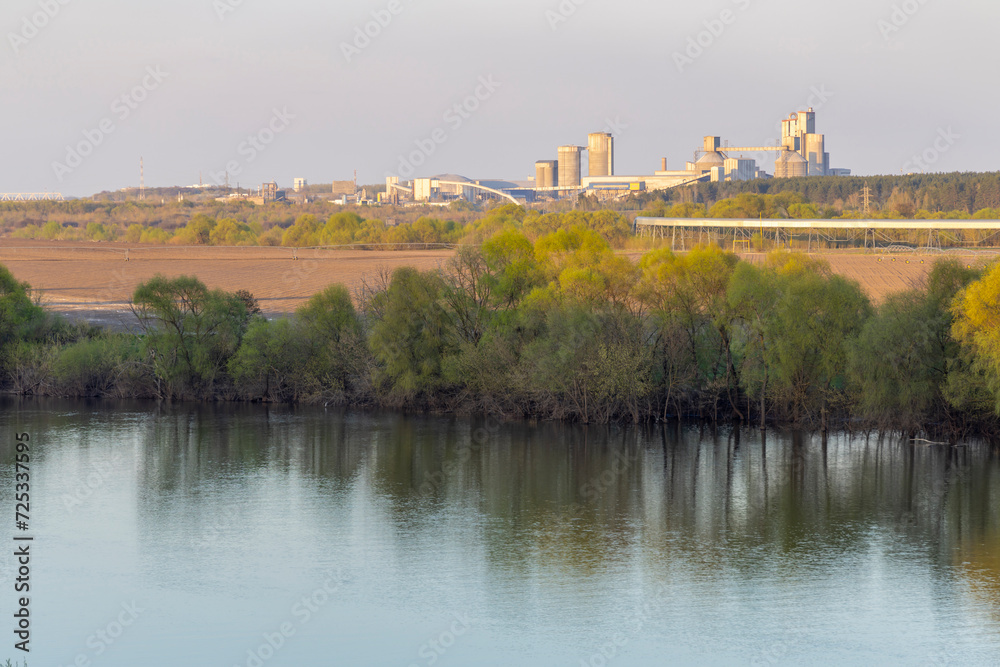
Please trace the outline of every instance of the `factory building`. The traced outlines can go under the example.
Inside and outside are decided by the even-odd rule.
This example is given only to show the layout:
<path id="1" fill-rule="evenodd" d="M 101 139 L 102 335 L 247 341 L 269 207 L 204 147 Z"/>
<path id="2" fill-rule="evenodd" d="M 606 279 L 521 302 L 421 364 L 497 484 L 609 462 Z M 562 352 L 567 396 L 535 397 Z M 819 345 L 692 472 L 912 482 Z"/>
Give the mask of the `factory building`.
<path id="1" fill-rule="evenodd" d="M 816 132 L 816 114 L 811 108 L 805 111 L 793 112 L 782 123 L 781 141 L 768 146 L 731 146 L 718 136 L 705 136 L 700 148 L 682 170 L 669 171 L 664 158 L 660 169 L 651 175 L 628 176 L 615 174 L 613 135 L 607 132 L 590 133 L 587 146 L 565 145 L 557 149 L 558 160 L 541 160 L 535 163 L 534 181 L 514 183 L 505 181 L 473 181 L 457 175 L 438 176 L 433 179 L 415 179 L 410 187 L 387 181 L 387 194 L 398 200 L 400 196 L 410 196 L 414 201 L 441 202 L 462 198 L 472 201 L 487 198 L 505 198 L 512 201 L 533 201 L 538 197 L 574 197 L 585 191 L 604 199 L 624 197 L 637 192 L 675 188 L 700 182 L 723 182 L 746 181 L 771 177 L 748 155 L 776 153 L 774 177 L 789 178 L 816 176 L 848 176 L 851 170 L 830 168 L 830 156 L 826 151 L 825 136 Z M 585 150 L 589 156 L 587 177 L 582 173 L 582 155 Z"/>
<path id="2" fill-rule="evenodd" d="M 724 168 L 721 180 L 728 181 L 743 181 L 756 180 L 758 171 L 755 160 L 742 158 L 727 158 L 724 162 Z"/>
<path id="3" fill-rule="evenodd" d="M 335 197 L 340 196 L 353 196 L 356 192 L 356 183 L 353 181 L 333 181 L 332 186 L 332 193 Z"/>
<path id="4" fill-rule="evenodd" d="M 708 176 L 708 180 L 752 180 L 763 175 L 755 166 L 750 167 L 749 160 L 738 165 L 728 163 L 732 155 L 738 153 L 753 153 L 776 152 L 774 177 L 779 178 L 791 178 L 834 175 L 841 176 L 851 175 L 848 169 L 830 169 L 830 157 L 825 148 L 825 136 L 816 132 L 816 115 L 813 108 L 804 111 L 794 112 L 782 122 L 782 137 L 779 146 L 737 147 L 723 146 L 720 137 L 705 137 L 700 155 L 695 161 L 686 163 L 687 171 L 693 175 Z"/>
<path id="5" fill-rule="evenodd" d="M 825 152 L 825 137 L 821 134 L 815 134 L 815 111 L 810 107 L 807 111 L 793 112 L 786 120 L 782 121 L 782 144 L 787 150 L 796 152 L 803 158 L 807 165 L 807 171 L 806 176 L 826 176 L 829 171 L 829 154 Z M 792 159 L 785 162 L 790 165 L 797 165 L 799 161 Z"/>

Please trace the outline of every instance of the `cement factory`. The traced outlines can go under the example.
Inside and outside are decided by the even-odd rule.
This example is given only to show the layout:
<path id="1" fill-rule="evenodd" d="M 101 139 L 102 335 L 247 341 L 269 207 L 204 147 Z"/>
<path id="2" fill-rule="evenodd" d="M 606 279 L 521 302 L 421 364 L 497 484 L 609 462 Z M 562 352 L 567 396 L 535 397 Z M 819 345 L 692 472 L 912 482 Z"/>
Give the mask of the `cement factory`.
<path id="1" fill-rule="evenodd" d="M 765 178 L 793 178 L 819 176 L 849 176 L 850 169 L 832 169 L 825 145 L 825 135 L 816 133 L 816 113 L 810 109 L 792 113 L 782 123 L 781 143 L 774 146 L 728 146 L 717 136 L 704 137 L 703 144 L 683 170 L 669 171 L 664 157 L 660 170 L 650 175 L 616 175 L 614 165 L 614 137 L 608 132 L 589 134 L 587 146 L 570 145 L 557 147 L 557 160 L 541 160 L 535 163 L 534 179 L 518 182 L 485 180 L 477 181 L 455 175 L 444 175 L 431 178 L 417 178 L 405 184 L 392 175 L 386 179 L 386 193 L 380 196 L 389 203 L 417 202 L 446 204 L 456 200 L 479 201 L 486 199 L 505 199 L 518 204 L 548 199 L 575 198 L 583 193 L 602 199 L 620 199 L 636 192 L 662 190 L 704 182 L 743 181 Z M 775 160 L 773 176 L 760 168 L 755 160 L 744 155 L 774 152 Z M 583 154 L 588 153 L 588 175 L 583 177 Z"/>

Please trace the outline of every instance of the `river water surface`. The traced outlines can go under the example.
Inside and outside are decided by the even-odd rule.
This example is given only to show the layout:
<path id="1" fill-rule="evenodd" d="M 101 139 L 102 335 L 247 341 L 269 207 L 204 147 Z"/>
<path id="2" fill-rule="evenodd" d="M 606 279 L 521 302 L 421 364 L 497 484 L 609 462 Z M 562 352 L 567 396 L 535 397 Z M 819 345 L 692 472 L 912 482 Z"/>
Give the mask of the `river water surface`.
<path id="1" fill-rule="evenodd" d="M 21 431 L 31 435 L 31 642 L 30 665 L 212 666 L 449 665 L 1000 665 L 1000 459 L 982 444 L 953 449 L 886 440 L 754 432 L 703 432 L 695 428 L 600 428 L 310 409 L 0 400 L 0 430 L 3 440 L 0 494 L 9 517 L 0 538 L 8 541 L 0 562 L 1 659 L 26 657 L 14 650 L 14 436 Z"/>

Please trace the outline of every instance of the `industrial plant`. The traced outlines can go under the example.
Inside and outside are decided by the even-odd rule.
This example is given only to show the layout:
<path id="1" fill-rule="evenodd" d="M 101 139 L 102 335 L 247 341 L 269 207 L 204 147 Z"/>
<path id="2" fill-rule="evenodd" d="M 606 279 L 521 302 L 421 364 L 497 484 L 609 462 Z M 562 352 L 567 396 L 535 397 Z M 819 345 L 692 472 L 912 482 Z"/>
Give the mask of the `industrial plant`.
<path id="1" fill-rule="evenodd" d="M 705 136 L 700 148 L 682 170 L 668 171 L 666 158 L 662 158 L 661 169 L 649 175 L 616 175 L 614 162 L 615 139 L 609 132 L 590 133 L 586 146 L 568 145 L 557 147 L 556 158 L 536 161 L 534 178 L 519 182 L 496 180 L 474 180 L 455 175 L 447 175 L 430 178 L 416 178 L 406 184 L 393 176 L 387 177 L 384 199 L 391 203 L 407 201 L 442 204 L 457 200 L 506 199 L 516 203 L 529 203 L 544 199 L 575 198 L 583 193 L 602 199 L 619 199 L 636 192 L 670 189 L 701 182 L 744 181 L 765 178 L 793 178 L 817 176 L 848 176 L 850 169 L 831 169 L 824 134 L 816 134 L 816 112 L 811 108 L 792 113 L 782 123 L 781 142 L 773 146 L 730 146 L 717 136 Z M 756 160 L 746 154 L 775 153 L 773 176 L 759 167 Z M 583 175 L 583 152 L 588 154 L 587 176 Z"/>

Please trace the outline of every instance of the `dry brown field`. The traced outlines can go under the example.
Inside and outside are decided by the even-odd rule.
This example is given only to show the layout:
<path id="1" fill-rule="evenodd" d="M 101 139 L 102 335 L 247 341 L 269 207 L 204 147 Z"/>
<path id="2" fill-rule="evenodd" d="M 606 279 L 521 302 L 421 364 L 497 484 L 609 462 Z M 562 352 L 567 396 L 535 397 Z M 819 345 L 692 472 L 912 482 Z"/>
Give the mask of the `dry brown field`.
<path id="1" fill-rule="evenodd" d="M 231 291 L 246 289 L 256 296 L 266 313 L 292 312 L 314 294 L 333 283 L 343 283 L 353 290 L 360 286 L 362 277 L 373 275 L 382 267 L 412 266 L 424 270 L 439 267 L 454 253 L 450 250 L 391 251 L 331 250 L 299 250 L 295 260 L 291 249 L 267 247 L 263 248 L 144 246 L 107 243 L 66 242 L 62 243 L 2 239 L 0 243 L 0 260 L 20 281 L 27 281 L 41 297 L 43 305 L 55 311 L 85 316 L 96 311 L 127 312 L 131 295 L 139 284 L 158 274 L 170 277 L 194 274 L 209 287 Z"/>
<path id="2" fill-rule="evenodd" d="M 325 286 L 339 281 L 352 289 L 359 287 L 363 276 L 371 276 L 382 267 L 412 266 L 424 270 L 439 267 L 452 255 L 452 250 L 315 250 L 297 251 L 297 260 L 289 248 L 264 248 L 145 246 L 108 243 L 54 242 L 2 239 L 0 243 L 0 263 L 8 267 L 19 280 L 26 281 L 41 295 L 42 303 L 53 310 L 81 315 L 100 311 L 125 312 L 135 286 L 159 273 L 169 277 L 195 275 L 211 288 L 230 290 L 247 289 L 257 297 L 266 313 L 289 313 Z M 888 294 L 912 287 L 925 277 L 938 256 L 906 254 L 890 256 L 840 252 L 813 253 L 829 262 L 834 272 L 858 281 L 875 302 L 883 300 Z M 763 255 L 749 254 L 742 256 L 749 261 L 760 261 Z M 961 258 L 969 263 L 983 262 L 983 256 Z M 641 254 L 629 251 L 628 256 L 638 259 Z"/>
<path id="3" fill-rule="evenodd" d="M 902 254 L 888 255 L 830 251 L 823 253 L 813 253 L 810 255 L 827 261 L 834 273 L 858 282 L 862 288 L 874 302 L 879 303 L 890 294 L 922 285 L 934 263 L 941 258 L 940 254 L 932 255 Z M 754 253 L 740 255 L 744 260 L 757 263 L 764 260 L 765 255 Z M 974 263 L 981 261 L 981 257 L 959 257 L 963 262 Z"/>

